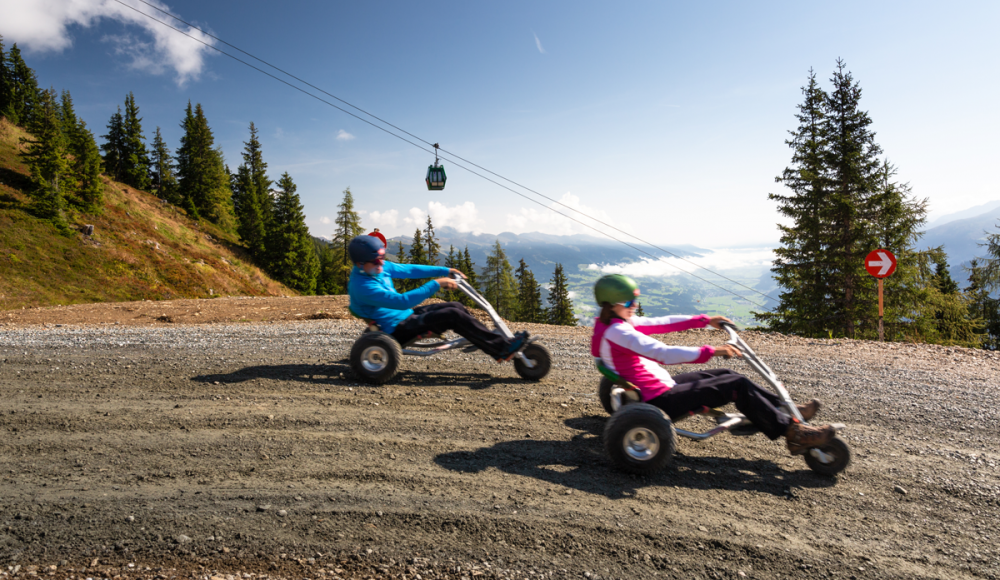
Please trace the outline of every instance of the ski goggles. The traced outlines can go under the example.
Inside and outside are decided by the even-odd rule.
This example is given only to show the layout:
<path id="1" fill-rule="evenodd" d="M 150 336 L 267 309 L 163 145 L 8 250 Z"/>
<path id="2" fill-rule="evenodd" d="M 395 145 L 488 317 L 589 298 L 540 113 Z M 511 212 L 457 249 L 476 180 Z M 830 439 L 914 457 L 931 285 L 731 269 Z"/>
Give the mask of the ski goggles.
<path id="1" fill-rule="evenodd" d="M 380 258 L 376 258 L 378 259 L 372 260 L 366 263 L 372 264 L 378 266 L 382 266 L 384 263 L 384 259 Z"/>
<path id="2" fill-rule="evenodd" d="M 618 304 L 625 307 L 626 308 L 631 308 L 635 306 L 638 306 L 639 302 L 638 298 L 627 301 L 628 302 L 618 303 Z"/>

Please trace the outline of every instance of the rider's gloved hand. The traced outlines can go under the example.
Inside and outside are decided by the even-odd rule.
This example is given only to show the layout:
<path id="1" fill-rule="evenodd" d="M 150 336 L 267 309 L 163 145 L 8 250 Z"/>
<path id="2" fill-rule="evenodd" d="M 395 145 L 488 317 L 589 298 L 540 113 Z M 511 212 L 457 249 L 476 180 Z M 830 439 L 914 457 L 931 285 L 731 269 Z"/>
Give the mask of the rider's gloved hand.
<path id="1" fill-rule="evenodd" d="M 725 322 L 726 323 L 733 324 L 731 320 L 726 317 L 722 316 L 714 316 L 710 318 L 709 323 L 710 326 L 716 329 L 721 329 L 721 323 Z"/>
<path id="2" fill-rule="evenodd" d="M 723 345 L 715 348 L 715 352 L 713 356 L 717 357 L 721 356 L 727 359 L 733 357 L 741 357 L 743 356 L 740 350 L 734 346 L 730 345 Z"/>

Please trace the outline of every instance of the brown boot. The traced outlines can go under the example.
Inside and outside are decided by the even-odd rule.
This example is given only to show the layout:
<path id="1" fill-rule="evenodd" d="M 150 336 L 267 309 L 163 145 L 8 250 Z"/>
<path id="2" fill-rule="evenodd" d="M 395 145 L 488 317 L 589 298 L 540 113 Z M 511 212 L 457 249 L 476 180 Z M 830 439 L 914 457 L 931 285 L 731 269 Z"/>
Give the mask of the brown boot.
<path id="1" fill-rule="evenodd" d="M 830 442 L 836 434 L 836 430 L 831 426 L 827 425 L 819 427 L 810 426 L 797 422 L 793 422 L 789 427 L 785 435 L 788 449 L 792 455 L 800 455 L 805 453 L 808 449 L 822 446 Z"/>
<path id="2" fill-rule="evenodd" d="M 797 405 L 797 408 L 804 421 L 808 422 L 816 415 L 821 408 L 821 403 L 816 399 L 811 399 L 807 404 Z"/>

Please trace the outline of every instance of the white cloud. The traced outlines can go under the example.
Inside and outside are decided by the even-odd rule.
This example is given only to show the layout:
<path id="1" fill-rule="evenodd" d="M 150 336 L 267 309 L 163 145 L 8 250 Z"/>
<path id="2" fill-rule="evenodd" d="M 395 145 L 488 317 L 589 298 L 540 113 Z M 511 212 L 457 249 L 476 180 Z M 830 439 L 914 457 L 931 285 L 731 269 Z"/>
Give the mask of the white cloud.
<path id="1" fill-rule="evenodd" d="M 467 202 L 450 208 L 442 203 L 433 201 L 428 203 L 428 212 L 432 218 L 435 227 L 452 227 L 461 232 L 481 233 L 484 224 L 478 215 L 478 211 L 473 202 Z"/>
<path id="2" fill-rule="evenodd" d="M 521 208 L 519 214 L 507 214 L 507 229 L 514 233 L 521 234 L 535 231 L 555 235 L 564 235 L 579 234 L 600 235 L 599 232 L 609 230 L 604 226 L 585 216 L 591 216 L 603 222 L 613 224 L 613 220 L 603 210 L 586 206 L 580 203 L 580 198 L 568 192 L 559 199 L 559 203 L 550 203 L 547 209 L 539 207 L 533 207 Z M 589 228 L 564 216 L 569 216 L 585 224 L 593 225 L 597 230 Z"/>
<path id="3" fill-rule="evenodd" d="M 434 228 L 451 227 L 461 232 L 468 232 L 479 233 L 483 231 L 484 221 L 478 216 L 478 210 L 473 202 L 467 202 L 450 207 L 440 202 L 430 201 L 426 211 L 413 206 L 409 211 L 409 216 L 403 219 L 404 223 L 423 229 L 426 225 L 427 216 L 430 215 Z"/>
<path id="4" fill-rule="evenodd" d="M 157 12 L 153 8 L 134 2 L 136 9 L 185 32 L 190 38 L 149 18 L 132 9 L 112 0 L 41 0 L 19 1 L 3 1 L 3 8 L 6 40 L 32 52 L 62 51 L 72 46 L 72 38 L 68 29 L 72 24 L 89 28 L 103 19 L 107 19 L 138 27 L 142 32 L 141 36 L 130 34 L 106 36 L 102 39 L 115 45 L 115 54 L 129 58 L 131 68 L 160 75 L 168 69 L 173 70 L 180 85 L 199 77 L 203 70 L 205 53 L 214 42 L 210 37 Z M 147 0 L 151 4 L 168 11 L 167 6 L 157 0 Z"/>
<path id="5" fill-rule="evenodd" d="M 426 213 L 418 207 L 414 207 L 409 210 L 409 215 L 402 220 L 404 224 L 408 224 L 422 229 L 426 222 Z"/>
<path id="6" fill-rule="evenodd" d="M 539 38 L 538 38 L 537 34 L 533 33 L 537 49 L 541 54 L 545 54 L 546 52 L 541 43 Z"/>
<path id="7" fill-rule="evenodd" d="M 342 141 L 349 141 L 355 139 L 355 136 L 342 129 L 340 129 L 337 134 L 336 139 Z"/>
<path id="8" fill-rule="evenodd" d="M 398 210 L 392 209 L 382 212 L 377 211 L 367 212 L 358 212 L 361 213 L 366 213 L 370 216 L 371 220 L 374 224 L 373 227 L 377 227 L 384 232 L 397 226 L 399 213 Z"/>
<path id="9" fill-rule="evenodd" d="M 324 225 L 327 225 L 331 223 L 331 219 L 326 216 L 324 216 L 320 218 L 320 223 Z"/>
<path id="10" fill-rule="evenodd" d="M 712 280 L 711 274 L 687 261 L 677 258 L 670 257 L 657 260 L 646 258 L 637 262 L 617 264 L 589 264 L 588 269 L 597 270 L 605 274 L 619 273 L 634 277 L 652 277 L 673 276 L 688 272 Z M 722 249 L 713 251 L 705 256 L 689 259 L 695 264 L 716 272 L 722 272 L 742 268 L 755 268 L 766 269 L 770 267 L 774 259 L 773 249 L 767 248 L 742 248 L 740 249 Z"/>

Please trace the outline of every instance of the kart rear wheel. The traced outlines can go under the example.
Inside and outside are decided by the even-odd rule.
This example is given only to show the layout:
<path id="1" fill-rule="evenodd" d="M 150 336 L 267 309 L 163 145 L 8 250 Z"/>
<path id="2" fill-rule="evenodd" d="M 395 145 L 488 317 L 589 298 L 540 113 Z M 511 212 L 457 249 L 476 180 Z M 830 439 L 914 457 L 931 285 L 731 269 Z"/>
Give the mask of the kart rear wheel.
<path id="1" fill-rule="evenodd" d="M 614 414 L 614 411 L 611 400 L 611 395 L 612 391 L 615 387 L 615 383 L 606 377 L 602 377 L 599 386 L 598 395 L 601 403 L 606 412 L 610 415 Z"/>
<path id="2" fill-rule="evenodd" d="M 847 468 L 851 460 L 851 451 L 846 441 L 839 437 L 834 437 L 830 442 L 823 446 L 805 452 L 804 457 L 809 468 L 816 473 L 828 476 L 835 476 Z"/>
<path id="3" fill-rule="evenodd" d="M 671 463 L 676 449 L 676 436 L 673 424 L 663 411 L 656 407 L 645 403 L 635 403 L 623 407 L 610 418 L 606 424 L 603 437 L 605 449 L 615 467 L 627 472 L 640 475 L 649 475 L 663 470 Z"/>
<path id="4" fill-rule="evenodd" d="M 401 364 L 402 354 L 400 344 L 391 336 L 382 332 L 368 332 L 359 337 L 352 347 L 350 355 L 350 365 L 353 371 L 362 381 L 372 384 L 381 385 L 391 380 L 398 372 Z"/>
<path id="5" fill-rule="evenodd" d="M 547 376 L 551 369 L 551 356 L 548 350 L 540 344 L 536 343 L 531 343 L 521 351 L 524 357 L 533 363 L 534 366 L 530 368 L 517 355 L 513 359 L 513 363 L 516 371 L 523 379 L 533 381 L 538 381 Z"/>

